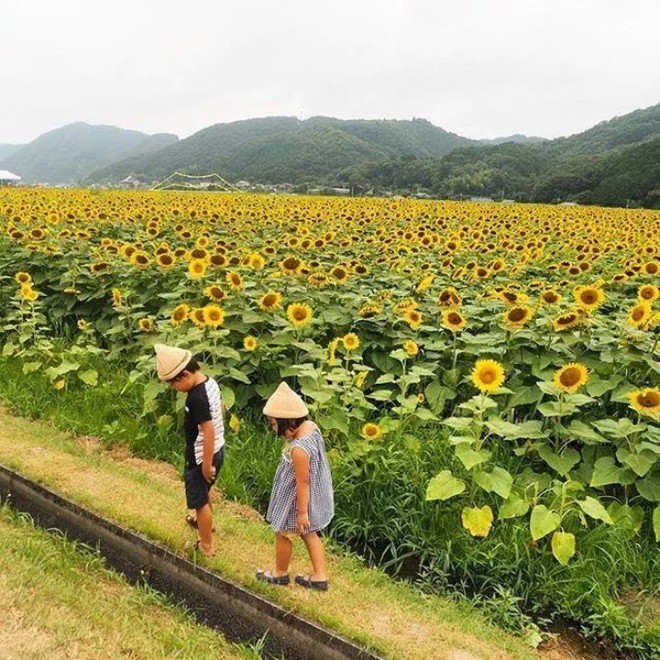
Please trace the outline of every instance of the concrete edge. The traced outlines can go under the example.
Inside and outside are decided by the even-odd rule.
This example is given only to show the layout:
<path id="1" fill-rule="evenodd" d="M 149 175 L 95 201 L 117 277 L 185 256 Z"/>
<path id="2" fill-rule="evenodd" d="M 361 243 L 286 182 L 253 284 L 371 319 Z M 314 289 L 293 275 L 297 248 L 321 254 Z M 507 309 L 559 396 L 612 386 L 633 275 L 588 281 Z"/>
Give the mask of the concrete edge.
<path id="1" fill-rule="evenodd" d="M 238 584 L 206 569 L 139 534 L 117 524 L 0 464 L 0 498 L 10 497 L 9 503 L 12 508 L 28 513 L 42 527 L 59 529 L 69 536 L 99 549 L 109 565 L 124 574 L 133 582 L 143 580 L 156 589 L 182 601 L 203 623 L 221 631 L 228 640 L 251 643 L 266 635 L 267 653 L 293 660 L 338 660 L 342 659 L 369 660 L 382 660 L 382 656 L 377 655 L 320 625 L 282 607 Z"/>

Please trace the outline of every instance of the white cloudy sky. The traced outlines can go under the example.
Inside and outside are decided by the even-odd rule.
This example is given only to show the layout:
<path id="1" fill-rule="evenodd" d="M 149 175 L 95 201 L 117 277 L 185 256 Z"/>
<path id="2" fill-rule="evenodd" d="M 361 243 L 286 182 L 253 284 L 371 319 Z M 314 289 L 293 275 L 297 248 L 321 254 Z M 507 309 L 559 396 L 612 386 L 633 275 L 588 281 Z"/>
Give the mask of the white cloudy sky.
<path id="1" fill-rule="evenodd" d="M 25 143 L 45 131 L 75 121 L 115 125 L 149 132 L 174 132 L 183 138 L 213 123 L 267 115 L 332 116 L 343 118 L 427 118 L 440 127 L 469 137 L 482 138 L 521 133 L 551 137 L 579 132 L 602 120 L 660 102 L 660 55 L 657 30 L 660 23 L 659 0 L 332 0 L 258 0 L 114 0 L 108 3 L 78 0 L 6 0 L 0 10 L 0 143 Z"/>

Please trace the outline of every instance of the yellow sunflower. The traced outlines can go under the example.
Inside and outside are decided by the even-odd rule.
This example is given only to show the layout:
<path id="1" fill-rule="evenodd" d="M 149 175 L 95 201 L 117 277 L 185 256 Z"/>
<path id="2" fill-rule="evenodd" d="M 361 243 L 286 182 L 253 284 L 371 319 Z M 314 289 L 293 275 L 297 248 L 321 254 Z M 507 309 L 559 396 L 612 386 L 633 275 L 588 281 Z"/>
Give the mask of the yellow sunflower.
<path id="1" fill-rule="evenodd" d="M 335 337 L 330 343 L 328 347 L 328 362 L 329 366 L 335 366 L 336 362 L 336 352 L 340 339 Z"/>
<path id="2" fill-rule="evenodd" d="M 258 304 L 259 308 L 265 311 L 273 312 L 279 308 L 282 298 L 282 294 L 271 290 L 265 294 L 259 299 Z"/>
<path id="3" fill-rule="evenodd" d="M 120 289 L 116 288 L 113 288 L 112 291 L 113 303 L 113 307 L 117 308 L 121 307 L 123 298 Z"/>
<path id="4" fill-rule="evenodd" d="M 595 310 L 605 301 L 605 294 L 603 290 L 594 286 L 578 286 L 573 290 L 573 294 L 578 306 L 585 310 L 590 312 Z"/>
<path id="5" fill-rule="evenodd" d="M 191 278 L 196 279 L 202 278 L 205 274 L 207 269 L 207 261 L 200 259 L 192 259 L 189 263 L 188 267 L 188 271 Z"/>
<path id="6" fill-rule="evenodd" d="M 288 306 L 287 311 L 287 316 L 296 329 L 308 325 L 311 321 L 313 316 L 311 307 L 309 305 L 302 303 L 293 303 Z"/>
<path id="7" fill-rule="evenodd" d="M 462 303 L 462 299 L 460 295 L 457 290 L 453 287 L 447 287 L 439 294 L 437 302 L 438 306 L 460 306 Z"/>
<path id="8" fill-rule="evenodd" d="M 580 309 L 574 308 L 556 317 L 553 321 L 554 330 L 558 332 L 569 329 L 578 325 L 582 318 L 582 313 Z"/>
<path id="9" fill-rule="evenodd" d="M 206 321 L 204 312 L 204 308 L 194 308 L 190 310 L 189 316 L 189 320 L 196 326 L 202 328 L 206 326 Z"/>
<path id="10" fill-rule="evenodd" d="M 562 295 L 553 289 L 546 289 L 541 293 L 540 299 L 543 304 L 549 305 L 553 305 L 561 303 L 563 299 Z"/>
<path id="11" fill-rule="evenodd" d="M 232 290 L 237 291 L 241 290 L 243 288 L 244 284 L 242 276 L 238 272 L 234 271 L 226 272 L 226 281 L 230 286 Z"/>
<path id="12" fill-rule="evenodd" d="M 565 392 L 571 394 L 575 393 L 582 386 L 588 381 L 588 372 L 586 366 L 580 363 L 570 363 L 562 367 L 556 371 L 553 378 L 553 382 L 556 387 Z"/>
<path id="13" fill-rule="evenodd" d="M 156 262 L 159 267 L 163 270 L 169 270 L 173 268 L 176 262 L 175 256 L 167 252 L 160 254 L 156 257 Z"/>
<path id="14" fill-rule="evenodd" d="M 370 422 L 363 425 L 362 430 L 362 435 L 365 439 L 372 440 L 379 440 L 382 436 L 382 430 L 379 425 L 375 423 Z"/>
<path id="15" fill-rule="evenodd" d="M 342 337 L 342 341 L 345 351 L 351 351 L 357 349 L 360 345 L 360 340 L 356 333 L 347 333 Z"/>
<path id="16" fill-rule="evenodd" d="M 643 325 L 651 318 L 652 312 L 651 306 L 649 302 L 645 300 L 645 301 L 639 303 L 632 308 L 629 313 L 627 319 L 629 324 L 637 328 L 641 327 Z"/>
<path id="17" fill-rule="evenodd" d="M 488 359 L 477 361 L 471 375 L 472 383 L 482 392 L 496 392 L 502 385 L 505 379 L 505 374 L 503 366 L 498 361 Z"/>
<path id="18" fill-rule="evenodd" d="M 31 283 L 32 279 L 29 273 L 20 271 L 15 274 L 15 279 L 18 284 L 22 285 Z"/>
<path id="19" fill-rule="evenodd" d="M 651 284 L 647 284 L 639 287 L 638 292 L 638 300 L 641 302 L 645 301 L 651 303 L 652 303 L 660 297 L 660 291 L 657 286 Z"/>
<path id="20" fill-rule="evenodd" d="M 527 306 L 515 306 L 510 308 L 503 314 L 503 318 L 507 327 L 517 330 L 523 327 L 533 316 L 533 312 L 531 308 Z"/>
<path id="21" fill-rule="evenodd" d="M 403 347 L 406 352 L 408 356 L 413 357 L 417 355 L 419 351 L 419 346 L 415 341 L 411 340 L 404 341 Z"/>
<path id="22" fill-rule="evenodd" d="M 226 299 L 227 295 L 223 289 L 217 284 L 214 284 L 209 286 L 204 289 L 204 294 L 210 299 L 216 302 L 221 302 Z"/>
<path id="23" fill-rule="evenodd" d="M 139 319 L 138 324 L 140 331 L 147 333 L 153 332 L 154 328 L 154 324 L 153 320 L 147 317 L 148 318 L 143 318 Z"/>
<path id="24" fill-rule="evenodd" d="M 135 250 L 131 255 L 130 262 L 134 267 L 139 269 L 148 267 L 150 265 L 151 261 L 149 254 L 142 250 Z"/>
<path id="25" fill-rule="evenodd" d="M 404 318 L 411 328 L 411 329 L 416 330 L 420 327 L 423 320 L 423 314 L 419 310 L 415 309 L 410 309 L 404 314 Z"/>
<path id="26" fill-rule="evenodd" d="M 450 309 L 442 311 L 442 321 L 444 326 L 454 332 L 459 332 L 466 327 L 467 323 L 466 319 L 459 311 Z"/>
<path id="27" fill-rule="evenodd" d="M 247 335 L 249 336 L 244 337 L 243 342 L 244 349 L 251 352 L 257 349 L 258 345 L 258 341 L 255 337 Z"/>
<path id="28" fill-rule="evenodd" d="M 210 304 L 202 308 L 203 312 L 203 317 L 205 325 L 214 328 L 221 326 L 224 322 L 225 315 L 222 309 L 218 305 Z"/>
<path id="29" fill-rule="evenodd" d="M 629 393 L 630 404 L 635 410 L 641 414 L 652 416 L 656 416 L 660 414 L 660 388 L 649 388 L 644 390 L 637 390 Z"/>
<path id="30" fill-rule="evenodd" d="M 181 326 L 184 322 L 188 320 L 190 313 L 190 308 L 188 304 L 183 303 L 175 307 L 171 315 L 171 325 L 176 327 Z"/>
<path id="31" fill-rule="evenodd" d="M 349 274 L 347 269 L 340 265 L 337 265 L 330 270 L 330 275 L 334 281 L 339 284 L 342 284 L 348 280 Z"/>

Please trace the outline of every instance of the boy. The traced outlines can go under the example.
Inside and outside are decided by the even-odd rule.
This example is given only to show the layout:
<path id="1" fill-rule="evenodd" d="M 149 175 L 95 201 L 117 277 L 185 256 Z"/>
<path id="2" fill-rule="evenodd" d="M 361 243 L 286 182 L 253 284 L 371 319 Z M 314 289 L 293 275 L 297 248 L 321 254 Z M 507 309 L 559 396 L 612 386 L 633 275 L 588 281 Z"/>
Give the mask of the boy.
<path id="1" fill-rule="evenodd" d="M 217 477 L 222 465 L 224 456 L 224 432 L 223 417 L 224 407 L 217 382 L 212 378 L 205 376 L 190 351 L 157 343 L 155 347 L 158 377 L 179 392 L 187 393 L 185 408 L 184 427 L 186 445 L 184 481 L 188 509 L 195 509 L 197 516 L 187 516 L 186 521 L 200 532 L 196 547 L 203 555 L 210 556 L 214 554 L 212 513 L 209 501 L 209 492 Z"/>

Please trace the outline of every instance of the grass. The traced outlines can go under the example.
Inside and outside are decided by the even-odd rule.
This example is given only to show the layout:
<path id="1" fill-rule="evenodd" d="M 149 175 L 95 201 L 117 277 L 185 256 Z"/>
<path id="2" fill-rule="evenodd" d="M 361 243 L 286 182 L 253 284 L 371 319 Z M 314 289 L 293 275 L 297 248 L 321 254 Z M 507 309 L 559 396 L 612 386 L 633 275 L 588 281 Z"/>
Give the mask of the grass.
<path id="1" fill-rule="evenodd" d="M 382 571 L 366 568 L 354 557 L 333 555 L 329 557 L 332 590 L 322 596 L 293 587 L 285 589 L 261 584 L 254 577 L 254 569 L 273 564 L 272 534 L 253 509 L 227 501 L 217 501 L 215 508 L 215 522 L 217 529 L 218 557 L 203 560 L 207 566 L 269 597 L 287 608 L 304 614 L 390 657 L 403 658 L 444 657 L 460 649 L 482 658 L 532 658 L 535 654 L 520 641 L 488 624 L 472 607 L 435 596 L 424 596 L 409 585 L 392 581 Z M 133 458 L 124 454 L 121 460 L 114 460 L 95 442 L 79 442 L 58 432 L 48 425 L 32 423 L 2 414 L 0 418 L 0 461 L 65 494 L 75 500 L 180 552 L 187 552 L 193 537 L 183 520 L 184 504 L 179 477 L 172 466 Z M 301 544 L 297 541 L 292 572 L 303 572 L 310 569 Z M 21 450 L 16 452 L 16 438 L 21 438 Z"/>
<path id="2" fill-rule="evenodd" d="M 4 605 L 0 630 L 0 655 L 5 658 L 98 659 L 125 657 L 150 659 L 157 658 L 186 658 L 231 659 L 260 657 L 255 648 L 241 647 L 228 643 L 217 633 L 195 622 L 190 615 L 147 586 L 132 586 L 122 577 L 104 568 L 102 558 L 89 548 L 69 541 L 57 533 L 48 533 L 34 527 L 29 519 L 2 507 L 0 511 L 0 601 Z"/>

